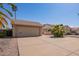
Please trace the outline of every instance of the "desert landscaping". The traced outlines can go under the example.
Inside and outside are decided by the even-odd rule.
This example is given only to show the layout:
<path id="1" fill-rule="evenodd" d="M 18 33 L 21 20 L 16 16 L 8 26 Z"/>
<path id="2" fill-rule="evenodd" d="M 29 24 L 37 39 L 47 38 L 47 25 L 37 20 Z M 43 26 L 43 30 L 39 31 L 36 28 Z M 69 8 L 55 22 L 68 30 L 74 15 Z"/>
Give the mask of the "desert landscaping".
<path id="1" fill-rule="evenodd" d="M 45 3 L 38 4 L 40 3 L 33 4 L 29 3 L 31 4 L 23 3 L 25 4 L 21 3 L 0 3 L 0 56 L 79 56 L 79 4 L 71 3 L 73 4 L 68 3 L 70 4 L 54 3 L 56 4 L 50 3 L 51 4 L 47 3 L 43 4 Z"/>

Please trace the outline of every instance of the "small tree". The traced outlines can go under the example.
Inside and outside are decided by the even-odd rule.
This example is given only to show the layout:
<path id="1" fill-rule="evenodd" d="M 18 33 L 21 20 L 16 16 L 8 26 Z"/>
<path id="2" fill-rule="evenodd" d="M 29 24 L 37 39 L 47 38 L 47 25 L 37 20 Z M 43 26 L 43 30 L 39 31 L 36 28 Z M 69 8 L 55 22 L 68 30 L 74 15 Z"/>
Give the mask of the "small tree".
<path id="1" fill-rule="evenodd" d="M 51 31 L 55 38 L 56 37 L 63 37 L 65 30 L 64 32 L 64 28 L 63 24 L 58 24 L 60 25 L 56 25 L 52 26 Z"/>

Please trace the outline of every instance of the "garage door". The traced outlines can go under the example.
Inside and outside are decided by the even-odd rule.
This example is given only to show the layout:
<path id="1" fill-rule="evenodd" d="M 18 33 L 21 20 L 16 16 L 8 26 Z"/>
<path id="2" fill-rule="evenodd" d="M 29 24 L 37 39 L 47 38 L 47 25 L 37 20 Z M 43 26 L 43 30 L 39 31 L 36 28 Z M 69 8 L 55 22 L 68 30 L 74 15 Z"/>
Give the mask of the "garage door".
<path id="1" fill-rule="evenodd" d="M 18 37 L 25 36 L 38 36 L 39 34 L 39 27 L 29 27 L 21 26 L 17 26 L 16 29 L 16 36 L 20 36 Z"/>

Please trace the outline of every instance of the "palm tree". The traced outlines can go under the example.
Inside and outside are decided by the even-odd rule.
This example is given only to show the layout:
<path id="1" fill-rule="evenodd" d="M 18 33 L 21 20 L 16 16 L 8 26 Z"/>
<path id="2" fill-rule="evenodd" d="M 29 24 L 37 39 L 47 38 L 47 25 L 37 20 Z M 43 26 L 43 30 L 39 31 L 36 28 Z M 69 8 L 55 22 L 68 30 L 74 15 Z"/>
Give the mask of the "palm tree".
<path id="1" fill-rule="evenodd" d="M 7 12 L 12 18 L 13 16 L 12 12 L 9 12 L 11 11 L 6 8 L 4 8 L 4 4 L 2 3 L 0 3 L 0 8 L 1 8 Z M 17 9 L 18 8 L 14 5 L 16 4 L 11 3 L 7 3 L 15 13 Z M 10 17 L 5 14 L 4 12 L 0 11 L 0 17 L 4 18 L 4 17 L 10 19 L 8 20 L 12 21 Z M 0 18 L 0 19 L 1 19 L 2 18 Z"/>

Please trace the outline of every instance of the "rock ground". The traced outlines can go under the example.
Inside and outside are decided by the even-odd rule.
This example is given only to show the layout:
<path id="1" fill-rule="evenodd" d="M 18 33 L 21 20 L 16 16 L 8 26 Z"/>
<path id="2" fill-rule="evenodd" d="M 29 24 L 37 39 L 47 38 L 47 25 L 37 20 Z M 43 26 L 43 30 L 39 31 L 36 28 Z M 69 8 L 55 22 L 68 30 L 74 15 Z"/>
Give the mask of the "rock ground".
<path id="1" fill-rule="evenodd" d="M 18 56 L 17 41 L 18 40 L 11 38 L 0 38 L 0 56 Z"/>

